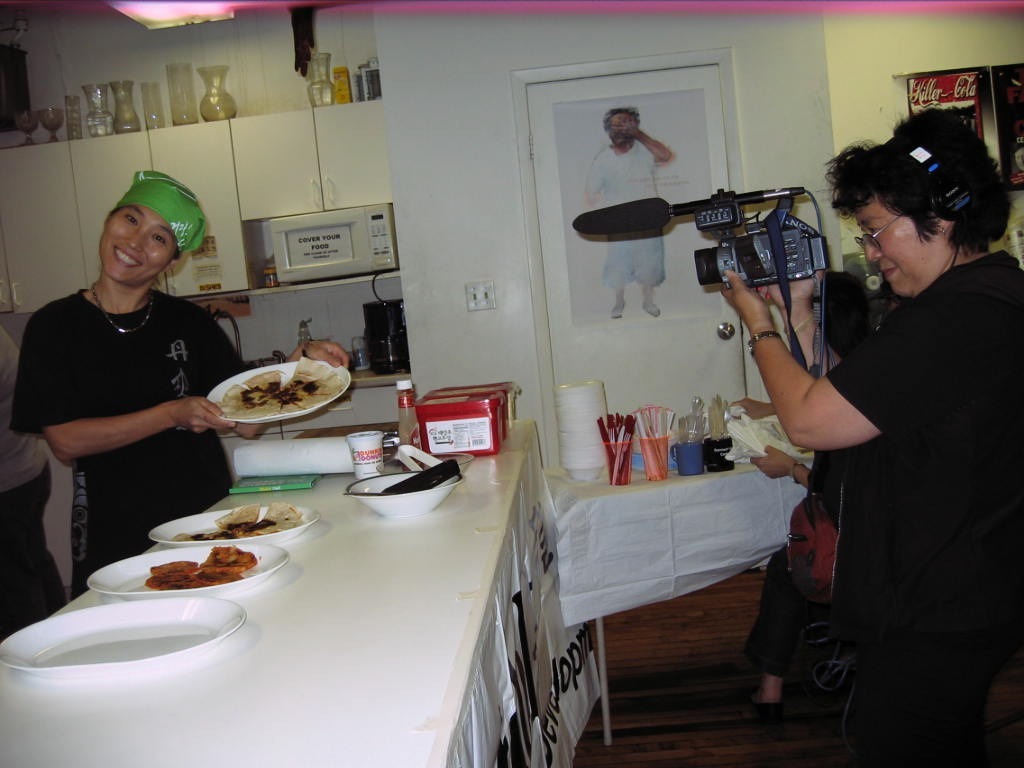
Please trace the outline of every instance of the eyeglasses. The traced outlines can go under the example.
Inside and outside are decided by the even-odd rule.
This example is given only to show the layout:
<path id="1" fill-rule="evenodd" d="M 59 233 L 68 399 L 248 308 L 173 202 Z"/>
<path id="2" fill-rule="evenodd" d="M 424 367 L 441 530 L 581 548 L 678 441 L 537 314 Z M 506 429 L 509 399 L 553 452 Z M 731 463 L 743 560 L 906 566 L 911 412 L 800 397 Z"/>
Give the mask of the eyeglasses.
<path id="1" fill-rule="evenodd" d="M 864 250 L 867 251 L 868 246 L 878 250 L 882 250 L 882 246 L 877 237 L 895 221 L 903 217 L 903 215 L 898 215 L 874 232 L 860 236 L 854 238 L 855 243 Z"/>

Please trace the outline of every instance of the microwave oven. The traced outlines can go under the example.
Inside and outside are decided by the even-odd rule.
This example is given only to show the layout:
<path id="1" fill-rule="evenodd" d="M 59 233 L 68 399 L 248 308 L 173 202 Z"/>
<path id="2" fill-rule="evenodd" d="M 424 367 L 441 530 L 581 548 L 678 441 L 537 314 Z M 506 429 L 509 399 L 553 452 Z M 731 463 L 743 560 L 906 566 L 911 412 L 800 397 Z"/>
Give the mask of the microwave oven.
<path id="1" fill-rule="evenodd" d="M 345 277 L 396 269 L 398 265 L 395 241 L 392 204 L 381 204 L 276 218 L 268 221 L 278 282 L 289 283 Z"/>

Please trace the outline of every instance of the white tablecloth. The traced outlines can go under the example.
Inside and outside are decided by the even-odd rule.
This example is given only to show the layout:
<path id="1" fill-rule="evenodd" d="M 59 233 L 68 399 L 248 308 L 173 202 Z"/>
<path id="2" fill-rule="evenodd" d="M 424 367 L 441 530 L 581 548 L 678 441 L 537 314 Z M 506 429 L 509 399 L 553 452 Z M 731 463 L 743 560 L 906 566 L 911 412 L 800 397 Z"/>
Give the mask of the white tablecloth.
<path id="1" fill-rule="evenodd" d="M 555 507 L 560 595 L 565 622 L 572 624 L 674 597 L 705 587 L 758 564 L 784 543 L 792 510 L 806 492 L 788 478 L 771 480 L 750 464 L 738 464 L 733 471 L 686 477 L 671 474 L 667 480 L 651 482 L 635 474 L 631 486 L 609 486 L 606 476 L 596 482 L 574 482 L 561 470 L 547 470 L 546 476 Z"/>
<path id="2" fill-rule="evenodd" d="M 318 510 L 323 518 L 299 537 L 283 544 L 291 561 L 266 581 L 230 598 L 247 611 L 246 625 L 202 658 L 158 665 L 137 674 L 113 674 L 90 680 L 44 678 L 0 665 L 0 765 L 9 768 L 72 766 L 172 768 L 207 765 L 397 768 L 494 765 L 499 750 L 526 751 L 532 765 L 542 765 L 545 753 L 554 756 L 549 765 L 569 767 L 574 744 L 596 698 L 596 671 L 585 627 L 565 628 L 554 591 L 556 567 L 549 545 L 550 507 L 546 504 L 535 424 L 521 421 L 501 454 L 473 459 L 464 481 L 434 513 L 417 519 L 383 519 L 343 493 L 352 475 L 328 475 L 311 490 L 247 495 L 244 501 L 286 500 Z M 71 612 L 98 604 L 101 596 L 91 591 L 64 609 Z M 511 746 L 517 731 L 528 743 Z M 233 496 L 222 503 L 229 508 L 240 502 Z"/>

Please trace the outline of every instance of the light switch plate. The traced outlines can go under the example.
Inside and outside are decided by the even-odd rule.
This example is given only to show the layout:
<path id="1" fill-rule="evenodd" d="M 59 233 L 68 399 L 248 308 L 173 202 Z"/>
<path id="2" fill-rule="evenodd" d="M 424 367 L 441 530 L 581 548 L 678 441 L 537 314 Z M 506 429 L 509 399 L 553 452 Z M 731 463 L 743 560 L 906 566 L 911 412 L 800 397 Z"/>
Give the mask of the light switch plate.
<path id="1" fill-rule="evenodd" d="M 467 310 L 472 311 L 495 309 L 496 305 L 494 281 L 480 281 L 482 282 L 465 283 Z"/>

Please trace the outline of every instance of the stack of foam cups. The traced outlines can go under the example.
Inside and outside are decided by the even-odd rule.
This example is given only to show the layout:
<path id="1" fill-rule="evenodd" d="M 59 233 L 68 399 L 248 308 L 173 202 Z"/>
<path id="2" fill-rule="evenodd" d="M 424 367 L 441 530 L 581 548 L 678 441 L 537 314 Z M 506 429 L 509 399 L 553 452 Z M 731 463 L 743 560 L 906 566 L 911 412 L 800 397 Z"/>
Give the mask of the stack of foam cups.
<path id="1" fill-rule="evenodd" d="M 597 419 L 605 417 L 607 408 L 603 382 L 593 380 L 558 385 L 555 389 L 555 403 L 559 440 L 560 463 L 572 479 L 579 480 L 596 480 L 605 468 L 606 454 Z"/>

